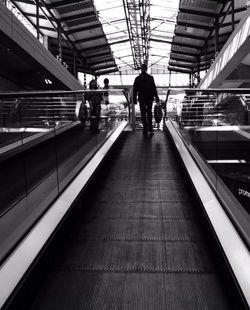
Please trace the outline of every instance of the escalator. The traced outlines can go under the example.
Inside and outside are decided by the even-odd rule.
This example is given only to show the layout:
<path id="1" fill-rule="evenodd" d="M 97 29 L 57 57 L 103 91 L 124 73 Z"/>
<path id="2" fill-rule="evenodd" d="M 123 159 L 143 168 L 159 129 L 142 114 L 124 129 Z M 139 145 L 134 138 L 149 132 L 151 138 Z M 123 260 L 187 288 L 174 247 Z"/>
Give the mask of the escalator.
<path id="1" fill-rule="evenodd" d="M 157 131 L 154 136 L 142 137 L 141 132 L 124 132 L 103 163 L 101 168 L 91 181 L 84 195 L 80 199 L 80 206 L 74 219 L 68 227 L 53 258 L 46 262 L 38 284 L 34 282 L 29 286 L 29 292 L 25 299 L 25 309 L 158 309 L 232 309 L 232 302 L 219 273 L 219 269 L 201 220 L 197 213 L 198 205 L 185 180 L 186 176 L 180 166 L 172 147 L 162 131 Z M 37 289 L 31 294 L 31 286 Z"/>

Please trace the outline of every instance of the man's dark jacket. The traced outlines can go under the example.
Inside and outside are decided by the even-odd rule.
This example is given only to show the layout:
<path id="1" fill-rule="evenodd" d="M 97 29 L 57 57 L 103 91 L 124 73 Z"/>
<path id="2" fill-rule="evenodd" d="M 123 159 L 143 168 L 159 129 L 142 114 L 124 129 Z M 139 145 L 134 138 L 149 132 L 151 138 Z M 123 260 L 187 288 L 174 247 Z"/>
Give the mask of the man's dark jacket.
<path id="1" fill-rule="evenodd" d="M 144 100 L 149 101 L 153 101 L 154 97 L 156 98 L 156 101 L 160 101 L 158 96 L 156 86 L 154 80 L 152 76 L 145 72 L 143 72 L 138 76 L 137 76 L 134 82 L 133 89 L 133 99 L 135 104 L 137 99 L 137 93 L 139 102 Z"/>

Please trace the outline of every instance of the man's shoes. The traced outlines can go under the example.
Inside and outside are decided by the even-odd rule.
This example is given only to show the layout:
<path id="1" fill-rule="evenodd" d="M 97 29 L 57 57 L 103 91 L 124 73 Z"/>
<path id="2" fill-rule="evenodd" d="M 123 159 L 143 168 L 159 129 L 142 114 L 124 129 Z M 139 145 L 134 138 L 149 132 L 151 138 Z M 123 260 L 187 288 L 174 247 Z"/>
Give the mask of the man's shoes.
<path id="1" fill-rule="evenodd" d="M 152 130 L 150 130 L 149 133 L 150 135 L 154 135 L 154 131 Z"/>

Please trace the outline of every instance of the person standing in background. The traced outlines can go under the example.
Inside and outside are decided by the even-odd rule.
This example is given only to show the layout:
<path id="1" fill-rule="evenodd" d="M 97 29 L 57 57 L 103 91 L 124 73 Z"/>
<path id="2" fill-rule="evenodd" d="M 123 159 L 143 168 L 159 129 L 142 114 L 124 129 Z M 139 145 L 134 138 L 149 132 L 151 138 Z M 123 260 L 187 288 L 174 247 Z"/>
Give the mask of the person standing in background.
<path id="1" fill-rule="evenodd" d="M 88 111 L 86 103 L 84 96 L 83 95 L 82 101 L 80 105 L 79 112 L 78 116 L 81 123 L 84 127 L 85 127 L 88 116 Z"/>
<path id="2" fill-rule="evenodd" d="M 149 75 L 147 72 L 147 65 L 142 63 L 141 68 L 141 74 L 135 78 L 134 84 L 133 87 L 133 100 L 134 104 L 137 104 L 137 95 L 140 107 L 142 121 L 143 127 L 143 134 L 146 135 L 148 134 L 148 131 L 152 136 L 154 133 L 152 125 L 152 106 L 154 98 L 156 99 L 156 102 L 159 102 L 159 99 L 156 87 L 153 76 Z"/>
<path id="3" fill-rule="evenodd" d="M 84 99 L 88 101 L 90 106 L 90 130 L 94 131 L 98 131 L 99 129 L 99 124 L 101 112 L 101 103 L 103 99 L 103 94 L 100 92 L 89 92 L 85 94 L 85 98 Z M 90 81 L 89 85 L 89 89 L 92 90 L 98 90 L 97 81 L 94 79 Z"/>
<path id="4" fill-rule="evenodd" d="M 104 92 L 103 98 L 103 102 L 107 107 L 109 103 L 109 94 L 108 92 Z M 110 79 L 106 78 L 104 80 L 104 85 L 103 89 L 107 89 L 111 88 L 109 86 L 109 80 Z"/>

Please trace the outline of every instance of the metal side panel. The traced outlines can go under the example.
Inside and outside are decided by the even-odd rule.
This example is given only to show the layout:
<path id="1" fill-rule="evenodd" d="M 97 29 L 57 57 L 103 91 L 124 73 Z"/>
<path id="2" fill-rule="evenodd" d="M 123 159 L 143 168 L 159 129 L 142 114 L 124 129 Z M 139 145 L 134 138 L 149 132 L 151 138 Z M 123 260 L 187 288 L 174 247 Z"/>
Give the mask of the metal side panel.
<path id="1" fill-rule="evenodd" d="M 2 307 L 26 272 L 42 248 L 73 203 L 93 173 L 127 124 L 127 122 L 122 122 L 116 130 L 94 156 L 51 207 L 39 221 L 26 237 L 0 268 L 0 308 Z"/>
<path id="2" fill-rule="evenodd" d="M 171 135 L 194 186 L 203 204 L 205 211 L 218 239 L 230 265 L 241 290 L 249 307 L 250 307 L 250 254 L 248 249 L 244 243 L 236 229 L 232 223 L 210 187 L 188 151 L 187 149 L 171 122 L 167 122 L 167 127 Z"/>

